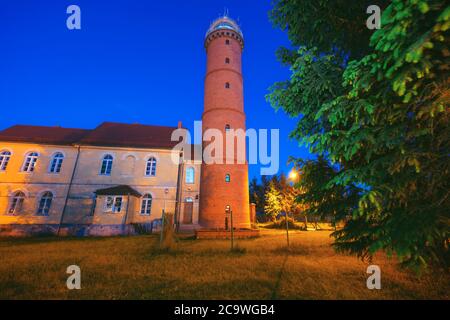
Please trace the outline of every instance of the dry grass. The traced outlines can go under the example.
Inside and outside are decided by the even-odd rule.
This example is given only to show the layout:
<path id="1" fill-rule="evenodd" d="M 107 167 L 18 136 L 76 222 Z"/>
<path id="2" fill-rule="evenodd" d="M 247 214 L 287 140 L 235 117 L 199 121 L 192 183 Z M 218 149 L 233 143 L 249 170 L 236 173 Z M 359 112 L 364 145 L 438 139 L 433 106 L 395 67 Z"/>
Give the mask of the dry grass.
<path id="1" fill-rule="evenodd" d="M 450 279 L 448 273 L 438 272 L 426 274 L 419 278 L 414 274 L 399 270 L 394 263 L 380 255 L 371 263 L 380 265 L 382 273 L 382 290 L 370 290 L 366 289 L 367 265 L 353 257 L 335 253 L 330 247 L 329 232 L 291 232 L 292 249 L 287 253 L 284 248 L 285 240 L 283 231 L 264 231 L 264 237 L 251 240 L 238 240 L 239 252 L 229 252 L 229 241 L 180 239 L 172 252 L 165 253 L 157 250 L 158 236 L 146 236 L 103 238 L 67 238 L 3 239 L 0 243 L 0 299 L 7 299 L 449 299 Z M 80 265 L 82 272 L 82 289 L 69 291 L 65 285 L 67 277 L 66 267 L 73 264 Z"/>

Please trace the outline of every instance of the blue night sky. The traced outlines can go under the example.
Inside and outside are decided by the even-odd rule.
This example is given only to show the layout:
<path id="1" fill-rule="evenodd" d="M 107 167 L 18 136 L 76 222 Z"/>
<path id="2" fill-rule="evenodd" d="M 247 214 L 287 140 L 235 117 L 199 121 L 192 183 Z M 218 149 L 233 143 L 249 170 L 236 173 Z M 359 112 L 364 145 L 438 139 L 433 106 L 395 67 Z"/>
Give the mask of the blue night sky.
<path id="1" fill-rule="evenodd" d="M 180 119 L 184 126 L 192 130 L 194 120 L 201 120 L 203 105 L 203 86 L 206 58 L 203 42 L 204 35 L 210 23 L 228 8 L 230 17 L 238 20 L 243 30 L 245 41 L 243 60 L 245 107 L 248 128 L 280 128 L 280 171 L 289 172 L 286 163 L 289 156 L 310 157 L 307 150 L 288 138 L 288 133 L 294 129 L 296 120 L 288 118 L 282 111 L 275 113 L 265 99 L 269 86 L 275 82 L 289 78 L 289 70 L 276 61 L 275 52 L 279 46 L 289 44 L 286 34 L 272 26 L 268 18 L 270 1 L 215 0 L 167 1 L 151 1 L 133 0 L 101 1 L 83 0 L 57 1 L 16 0 L 0 2 L 0 108 L 3 112 L 0 118 L 0 131 L 14 124 L 23 124 L 86 128 L 93 128 L 104 121 L 175 126 Z M 81 30 L 68 30 L 66 26 L 66 7 L 74 3 L 81 8 Z M 250 178 L 259 176 L 259 165 L 250 165 Z"/>

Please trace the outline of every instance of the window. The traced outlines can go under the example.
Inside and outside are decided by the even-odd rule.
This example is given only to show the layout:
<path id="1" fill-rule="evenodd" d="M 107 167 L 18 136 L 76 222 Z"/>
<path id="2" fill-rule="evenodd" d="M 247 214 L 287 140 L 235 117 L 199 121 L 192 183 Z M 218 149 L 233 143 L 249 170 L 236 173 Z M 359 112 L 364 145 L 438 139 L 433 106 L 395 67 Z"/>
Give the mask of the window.
<path id="1" fill-rule="evenodd" d="M 62 153 L 58 152 L 53 157 L 50 164 L 49 172 L 52 173 L 60 173 L 64 157 L 64 156 Z"/>
<path id="2" fill-rule="evenodd" d="M 186 176 L 185 180 L 186 184 L 193 184 L 195 180 L 195 172 L 194 168 L 190 167 L 189 166 L 186 170 Z"/>
<path id="3" fill-rule="evenodd" d="M 156 160 L 154 157 L 151 157 L 147 160 L 146 169 L 145 175 L 148 176 L 155 176 L 156 174 L 156 165 L 157 161 Z"/>
<path id="4" fill-rule="evenodd" d="M 107 212 L 111 212 L 114 204 L 114 197 L 106 197 L 104 211 Z"/>
<path id="5" fill-rule="evenodd" d="M 7 151 L 2 151 L 0 154 L 0 171 L 5 171 L 9 162 L 11 156 L 11 152 Z"/>
<path id="6" fill-rule="evenodd" d="M 225 131 L 229 131 L 230 130 L 230 126 L 231 125 L 227 124 L 225 126 Z"/>
<path id="7" fill-rule="evenodd" d="M 187 197 L 186 199 L 185 197 L 185 202 L 191 203 L 192 201 L 193 203 L 193 199 L 191 197 Z"/>
<path id="8" fill-rule="evenodd" d="M 228 183 L 231 181 L 230 174 L 226 174 L 225 177 L 225 182 Z"/>
<path id="9" fill-rule="evenodd" d="M 230 83 L 228 82 L 225 83 L 225 88 L 228 89 L 230 88 Z"/>
<path id="10" fill-rule="evenodd" d="M 141 207 L 141 215 L 150 215 L 151 213 L 152 198 L 151 194 L 145 194 L 143 197 Z"/>
<path id="11" fill-rule="evenodd" d="M 225 63 L 228 64 L 230 63 L 230 59 L 229 58 L 225 58 Z"/>
<path id="12" fill-rule="evenodd" d="M 53 197 L 53 195 L 51 192 L 47 191 L 42 196 L 40 200 L 38 209 L 37 214 L 40 215 L 48 215 L 50 210 Z"/>
<path id="13" fill-rule="evenodd" d="M 225 42 L 226 45 L 229 45 L 230 43 L 231 42 L 227 39 Z"/>
<path id="14" fill-rule="evenodd" d="M 16 214 L 21 212 L 22 210 L 25 195 L 23 192 L 19 191 L 17 191 L 12 198 L 10 206 L 8 210 L 8 213 L 11 214 Z"/>
<path id="15" fill-rule="evenodd" d="M 38 153 L 34 152 L 30 152 L 32 153 L 27 154 L 25 160 L 22 170 L 24 172 L 33 172 L 35 168 L 38 157 Z"/>
<path id="16" fill-rule="evenodd" d="M 113 157 L 112 156 L 108 154 L 103 157 L 102 164 L 101 168 L 100 175 L 111 175 L 113 161 Z"/>
<path id="17" fill-rule="evenodd" d="M 105 202 L 104 212 L 120 213 L 121 212 L 122 204 L 122 196 L 107 196 Z"/>
<path id="18" fill-rule="evenodd" d="M 129 176 L 133 175 L 135 169 L 135 165 L 136 159 L 133 155 L 128 155 L 125 160 L 124 170 L 123 174 L 125 175 L 129 175 Z"/>

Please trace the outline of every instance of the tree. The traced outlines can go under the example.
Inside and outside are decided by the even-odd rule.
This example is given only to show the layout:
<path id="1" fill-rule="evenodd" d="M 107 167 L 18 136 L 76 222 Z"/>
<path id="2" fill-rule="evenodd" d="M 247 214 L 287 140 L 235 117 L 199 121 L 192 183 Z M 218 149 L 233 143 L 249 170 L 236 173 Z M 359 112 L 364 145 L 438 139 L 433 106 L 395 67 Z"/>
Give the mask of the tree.
<path id="1" fill-rule="evenodd" d="M 280 192 L 277 188 L 274 182 L 270 182 L 269 187 L 265 195 L 265 213 L 269 215 L 271 215 L 270 216 L 273 222 L 277 217 L 279 213 L 280 214 L 281 213 L 283 209 L 282 204 L 283 198 Z"/>
<path id="2" fill-rule="evenodd" d="M 334 222 L 348 219 L 351 214 L 353 209 L 357 208 L 361 188 L 351 184 L 347 186 L 337 185 L 329 182 L 339 175 L 340 170 L 320 155 L 317 159 L 312 160 L 296 159 L 292 159 L 298 172 L 300 172 L 301 178 L 296 186 L 304 191 L 297 196 L 297 200 L 302 206 L 305 215 L 319 216 L 321 218 L 332 218 Z"/>
<path id="3" fill-rule="evenodd" d="M 343 229 L 333 233 L 336 248 L 354 253 L 363 258 L 371 256 L 378 250 L 384 250 L 389 254 L 395 254 L 402 264 L 414 267 L 421 267 L 435 263 L 446 267 L 449 261 L 450 191 L 450 168 L 449 83 L 450 53 L 449 49 L 450 9 L 445 0 L 383 1 L 382 28 L 373 33 L 365 29 L 365 3 L 340 0 L 323 0 L 312 2 L 305 0 L 277 0 L 271 13 L 273 23 L 287 30 L 295 50 L 280 49 L 279 55 L 283 63 L 289 64 L 292 74 L 289 80 L 274 85 L 267 98 L 275 109 L 281 109 L 292 116 L 300 116 L 297 126 L 291 136 L 309 147 L 312 152 L 329 160 L 336 169 L 325 181 L 318 181 L 315 186 L 326 193 L 318 207 L 311 198 L 312 209 L 329 210 L 334 207 L 336 212 L 349 212 L 350 216 Z M 351 202 L 345 194 L 351 190 Z M 330 197 L 333 193 L 344 196 Z"/>
<path id="4" fill-rule="evenodd" d="M 265 200 L 265 196 L 266 192 L 268 189 L 270 181 L 267 177 L 268 176 L 262 176 L 261 179 L 261 183 L 259 184 L 256 178 L 255 179 L 254 177 L 250 183 L 249 188 L 250 202 L 255 203 L 256 205 L 256 213 L 260 213 L 264 212 Z"/>

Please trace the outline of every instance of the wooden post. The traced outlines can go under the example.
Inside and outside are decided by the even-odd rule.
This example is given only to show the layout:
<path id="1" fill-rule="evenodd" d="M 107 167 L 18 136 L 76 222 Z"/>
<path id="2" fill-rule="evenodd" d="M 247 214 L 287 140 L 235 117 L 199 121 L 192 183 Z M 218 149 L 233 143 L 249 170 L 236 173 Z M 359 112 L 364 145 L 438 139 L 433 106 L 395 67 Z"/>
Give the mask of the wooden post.
<path id="1" fill-rule="evenodd" d="M 233 214 L 231 209 L 230 211 L 230 215 L 231 231 L 231 250 L 235 249 L 234 248 L 234 233 L 233 218 Z"/>
<path id="2" fill-rule="evenodd" d="M 287 244 L 288 249 L 290 245 L 289 240 L 289 235 L 288 220 L 288 214 L 286 210 L 285 212 L 285 216 L 286 228 Z"/>
<path id="3" fill-rule="evenodd" d="M 163 208 L 162 213 L 161 229 L 160 234 L 160 248 L 162 248 L 163 238 L 164 229 L 165 219 L 165 211 Z"/>

